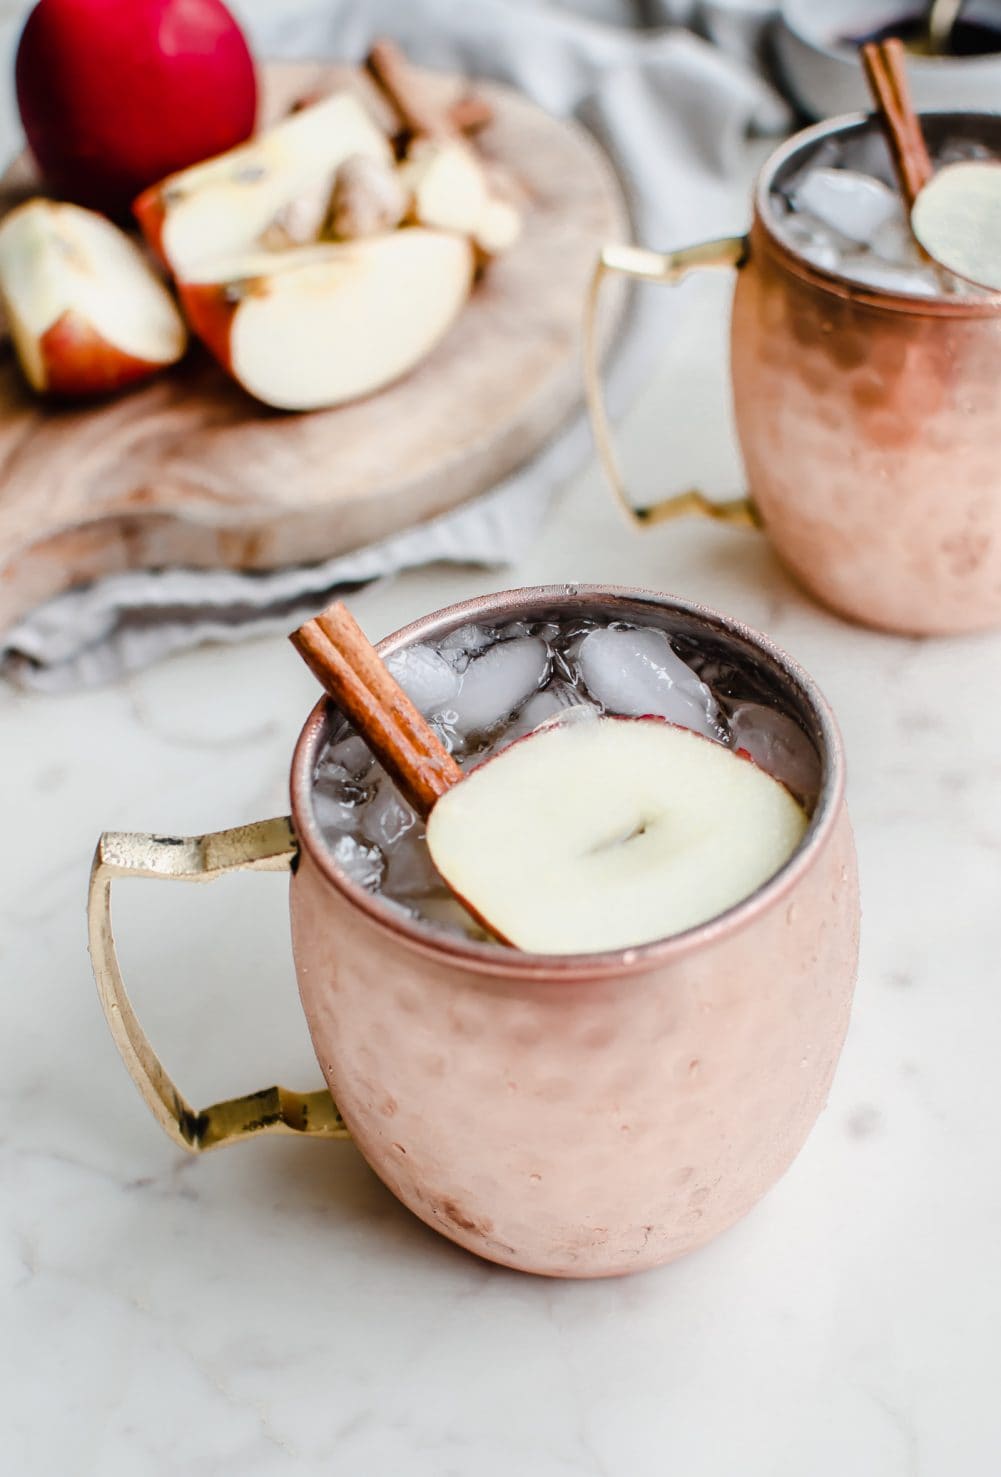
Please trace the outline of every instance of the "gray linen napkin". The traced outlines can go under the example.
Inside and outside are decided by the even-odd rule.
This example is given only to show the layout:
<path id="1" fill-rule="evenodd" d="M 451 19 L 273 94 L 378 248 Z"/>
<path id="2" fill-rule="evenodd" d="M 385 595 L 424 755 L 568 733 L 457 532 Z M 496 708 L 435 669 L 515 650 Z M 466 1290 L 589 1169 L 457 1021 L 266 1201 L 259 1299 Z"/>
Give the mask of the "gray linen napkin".
<path id="1" fill-rule="evenodd" d="M 574 115 L 592 129 L 614 162 L 626 189 L 636 240 L 660 247 L 739 229 L 724 183 L 748 132 L 781 132 L 790 122 L 789 110 L 752 66 L 763 0 L 639 0 L 579 0 L 586 14 L 519 0 L 292 0 L 245 0 L 234 5 L 259 56 L 361 58 L 375 35 L 394 34 L 416 61 L 511 82 L 554 115 Z M 425 524 L 326 563 L 263 574 L 170 569 L 114 575 L 42 605 L 6 635 L 0 654 L 0 672 L 17 685 L 51 691 L 107 681 L 181 648 L 285 629 L 326 602 L 334 590 L 436 560 L 500 565 L 515 560 L 534 538 L 554 492 L 585 455 L 590 444 L 583 417 L 579 415 L 534 458 L 481 498 Z M 613 413 L 621 411 L 651 368 L 678 306 L 669 293 L 649 295 L 627 317 L 609 372 L 609 399 Z M 727 44 L 728 52 L 683 28 L 632 30 L 628 22 L 682 18 Z"/>

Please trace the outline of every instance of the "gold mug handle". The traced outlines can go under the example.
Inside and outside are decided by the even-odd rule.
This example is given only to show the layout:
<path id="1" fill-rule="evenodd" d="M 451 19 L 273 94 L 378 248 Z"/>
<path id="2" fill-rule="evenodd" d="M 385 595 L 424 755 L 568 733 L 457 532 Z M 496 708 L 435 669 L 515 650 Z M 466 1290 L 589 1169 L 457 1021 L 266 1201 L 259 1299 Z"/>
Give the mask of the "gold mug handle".
<path id="1" fill-rule="evenodd" d="M 238 870 L 289 871 L 299 848 L 289 817 L 280 817 L 197 837 L 171 837 L 132 833 L 104 833 L 98 843 L 92 868 L 88 901 L 89 948 L 99 995 L 113 1037 L 124 1062 L 147 1105 L 174 1143 L 194 1153 L 242 1139 L 272 1133 L 309 1135 L 327 1139 L 347 1139 L 349 1133 L 327 1089 L 301 1094 L 277 1086 L 195 1111 L 174 1084 L 155 1053 L 127 997 L 113 936 L 110 905 L 112 880 L 128 876 L 204 883 Z"/>
<path id="2" fill-rule="evenodd" d="M 648 506 L 635 506 L 629 499 L 613 446 L 611 429 L 602 391 L 599 337 L 597 332 L 599 295 L 605 279 L 613 274 L 650 282 L 674 284 L 698 267 L 739 268 L 747 259 L 748 245 L 745 237 L 728 237 L 664 254 L 629 245 L 610 245 L 602 249 L 590 285 L 586 306 L 583 345 L 585 394 L 596 447 L 607 478 L 625 514 L 634 522 L 646 526 L 691 513 L 734 524 L 757 527 L 760 521 L 749 497 L 715 503 L 698 489 L 690 489 Z"/>

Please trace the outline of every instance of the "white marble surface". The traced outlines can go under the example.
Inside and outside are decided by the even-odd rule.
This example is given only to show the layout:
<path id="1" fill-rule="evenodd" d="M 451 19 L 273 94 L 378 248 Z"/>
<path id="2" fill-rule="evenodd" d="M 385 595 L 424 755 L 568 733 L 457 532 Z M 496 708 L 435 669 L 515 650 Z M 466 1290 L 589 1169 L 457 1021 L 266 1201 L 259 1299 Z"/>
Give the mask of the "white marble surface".
<path id="1" fill-rule="evenodd" d="M 690 522 L 637 535 L 622 525 L 593 466 L 574 480 L 533 554 L 500 577 L 469 569 L 431 569 L 361 593 L 351 604 L 374 637 L 434 606 L 491 587 L 555 580 L 603 580 L 661 588 L 704 600 L 768 630 L 818 677 L 844 726 L 864 892 L 863 958 L 854 1019 L 828 1109 L 795 1167 L 749 1219 L 699 1254 L 654 1274 L 599 1284 L 548 1283 L 481 1264 L 434 1235 L 395 1203 L 349 1146 L 270 1141 L 192 1160 L 175 1151 L 146 1112 L 119 1063 L 96 1002 L 86 954 L 83 905 L 90 852 L 102 827 L 202 831 L 281 811 L 290 749 L 314 693 L 309 674 L 282 640 L 190 654 L 108 690 L 53 699 L 0 693 L 0 806 L 6 842 L 0 862 L 0 932 L 5 1024 L 0 1041 L 0 1470 L 13 1474 L 196 1477 L 510 1477 L 980 1477 L 997 1470 L 1001 1431 L 996 1375 L 1001 1316 L 999 1139 L 1001 803 L 999 637 L 920 643 L 855 630 L 822 613 L 790 585 L 758 535 Z M 188 1096 L 200 1103 L 276 1080 L 306 1086 L 319 1079 L 294 991 L 282 878 L 257 875 L 205 889 L 122 887 L 117 916 L 123 956 L 142 1018 Z M 731 436 L 723 435 L 726 283 L 718 279 L 691 291 L 685 329 L 623 432 L 630 463 L 665 489 L 698 474 L 720 493 L 739 485 Z"/>

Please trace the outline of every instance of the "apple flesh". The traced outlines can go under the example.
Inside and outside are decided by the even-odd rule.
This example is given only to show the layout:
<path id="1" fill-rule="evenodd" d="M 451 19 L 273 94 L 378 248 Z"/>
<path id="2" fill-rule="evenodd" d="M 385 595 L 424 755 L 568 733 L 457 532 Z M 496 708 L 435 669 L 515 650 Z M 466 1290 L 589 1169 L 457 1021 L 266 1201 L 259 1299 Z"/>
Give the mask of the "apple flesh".
<path id="1" fill-rule="evenodd" d="M 47 182 L 58 195 L 118 216 L 126 215 L 134 196 L 160 178 L 240 143 L 253 131 L 257 103 L 253 62 L 240 28 L 220 0 L 40 0 L 26 21 L 16 58 L 16 98 L 28 142 Z"/>
<path id="2" fill-rule="evenodd" d="M 512 203 L 494 195 L 486 170 L 474 150 L 461 140 L 418 138 L 412 145 L 398 172 L 411 196 L 410 214 L 413 220 L 423 225 L 467 234 L 483 256 L 490 257 L 509 249 L 520 236 L 521 214 Z"/>
<path id="3" fill-rule="evenodd" d="M 445 334 L 466 301 L 474 272 L 473 252 L 468 240 L 450 233 L 411 228 L 351 242 L 318 244 L 283 252 L 261 252 L 210 262 L 196 279 L 178 284 L 188 322 L 237 382 L 262 403 L 282 409 L 307 410 L 333 406 L 377 390 L 411 370 Z"/>
<path id="4" fill-rule="evenodd" d="M 393 160 L 389 141 L 356 98 L 345 91 L 295 113 L 242 146 L 161 181 L 134 201 L 134 212 L 148 241 L 179 281 L 191 281 L 195 271 L 212 258 L 253 250 L 280 215 L 306 193 L 329 199 L 338 167 L 354 155 L 389 164 Z"/>
<path id="5" fill-rule="evenodd" d="M 35 199 L 15 209 L 0 224 L 0 294 L 19 361 L 30 384 L 38 391 L 70 396 L 107 393 L 155 373 L 183 356 L 187 339 L 186 328 L 167 289 L 154 274 L 139 247 L 105 218 L 75 205 Z"/>
<path id="6" fill-rule="evenodd" d="M 717 916 L 754 892 L 783 866 L 801 842 L 809 821 L 802 809 L 778 780 L 716 742 L 659 719 L 604 718 L 541 729 L 481 765 L 436 801 L 427 824 L 427 842 L 432 859 L 450 889 L 496 937 L 523 950 L 545 954 L 591 953 L 630 947 L 668 937 Z"/>

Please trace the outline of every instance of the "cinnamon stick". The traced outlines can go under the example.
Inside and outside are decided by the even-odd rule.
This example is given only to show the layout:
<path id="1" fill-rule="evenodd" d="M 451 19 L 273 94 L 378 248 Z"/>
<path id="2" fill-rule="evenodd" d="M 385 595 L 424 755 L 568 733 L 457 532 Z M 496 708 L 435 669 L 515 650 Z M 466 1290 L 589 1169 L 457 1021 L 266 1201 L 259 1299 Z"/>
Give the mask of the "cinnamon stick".
<path id="1" fill-rule="evenodd" d="M 885 131 L 893 165 L 900 189 L 909 211 L 921 190 L 932 176 L 933 167 L 918 117 L 912 105 L 906 71 L 904 45 L 897 37 L 883 41 L 866 43 L 861 50 L 862 63 L 878 116 Z"/>
<path id="2" fill-rule="evenodd" d="M 371 75 L 396 109 L 407 132 L 412 135 L 435 138 L 447 138 L 455 135 L 456 131 L 446 109 L 441 107 L 431 95 L 430 91 L 399 46 L 386 38 L 374 43 L 365 63 Z"/>
<path id="3" fill-rule="evenodd" d="M 389 671 L 342 601 L 336 602 L 292 633 L 290 639 L 319 681 L 358 731 L 408 802 L 423 817 L 427 817 L 439 796 L 463 777 L 461 769 Z"/>
<path id="4" fill-rule="evenodd" d="M 484 97 L 474 93 L 468 93 L 457 99 L 448 110 L 448 119 L 453 130 L 466 134 L 478 132 L 485 127 L 494 119 L 494 108 Z"/>

